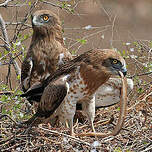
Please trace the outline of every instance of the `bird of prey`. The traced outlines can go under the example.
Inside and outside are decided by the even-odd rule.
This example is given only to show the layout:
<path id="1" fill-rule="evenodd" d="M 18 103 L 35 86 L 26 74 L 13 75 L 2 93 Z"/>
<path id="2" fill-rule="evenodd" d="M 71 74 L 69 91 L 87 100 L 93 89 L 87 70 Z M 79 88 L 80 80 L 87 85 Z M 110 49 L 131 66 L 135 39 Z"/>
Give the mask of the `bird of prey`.
<path id="1" fill-rule="evenodd" d="M 61 23 L 57 15 L 56 15 L 49 10 L 39 10 L 32 14 L 32 24 L 33 32 L 31 44 L 27 53 L 26 57 L 23 62 L 21 69 L 21 83 L 23 91 L 26 92 L 32 85 L 36 83 L 43 82 L 48 76 L 53 74 L 58 68 L 58 67 L 64 63 L 68 60 L 72 59 L 72 56 L 69 51 L 65 48 L 63 40 L 62 33 Z M 109 100 L 109 102 L 103 99 L 100 103 L 103 106 L 107 105 L 112 105 L 114 100 Z M 37 96 L 33 96 L 29 102 L 32 103 L 35 101 L 40 102 L 41 96 L 41 95 Z M 98 97 L 100 98 L 103 91 L 103 86 L 101 89 L 97 89 L 99 90 L 96 95 L 97 97 L 95 97 L 97 102 L 95 103 L 98 103 Z M 90 116 L 90 111 L 88 116 L 89 120 L 93 122 L 94 118 L 94 116 Z M 86 110 L 87 102 L 84 102 L 83 111 L 88 111 L 90 110 Z M 117 83 L 116 86 L 117 88 Z M 105 91 L 106 93 L 106 88 Z M 99 91 L 102 90 L 101 92 Z"/>
<path id="2" fill-rule="evenodd" d="M 116 78 L 112 77 L 114 78 L 109 78 L 109 80 L 104 84 L 100 87 L 98 89 L 96 92 L 95 99 L 95 105 L 96 109 L 106 107 L 111 106 L 120 102 L 121 90 L 122 86 L 122 82 L 120 78 Z M 132 79 L 128 78 L 127 79 L 127 93 L 129 94 L 130 92 L 133 88 L 134 84 Z M 82 106 L 80 102 L 78 102 L 77 106 L 77 110 L 82 110 Z M 86 107 L 83 107 L 84 114 L 86 110 L 87 111 L 85 108 Z M 89 110 L 88 112 L 90 112 Z"/>
<path id="3" fill-rule="evenodd" d="M 50 117 L 54 118 L 58 118 L 60 122 L 64 123 L 64 122 L 68 121 L 70 128 L 70 135 L 74 135 L 73 126 L 73 118 L 75 114 L 76 109 L 76 105 L 78 101 L 86 102 L 87 101 L 89 105 L 95 102 L 95 94 L 98 88 L 102 86 L 112 75 L 119 75 L 119 72 L 122 72 L 125 76 L 127 71 L 126 66 L 125 60 L 114 50 L 110 49 L 95 49 L 84 53 L 72 60 L 68 62 L 61 67 L 51 76 L 46 79 L 43 84 L 36 85 L 29 89 L 26 93 L 21 96 L 30 99 L 34 98 L 42 94 L 41 100 L 36 113 L 34 114 L 32 118 L 27 121 L 26 124 L 36 124 L 44 121 L 42 120 Z M 95 114 L 95 107 L 90 107 L 93 111 Z M 92 121 L 92 130 L 94 127 Z"/>
<path id="4" fill-rule="evenodd" d="M 95 117 L 94 106 L 96 110 L 100 108 L 103 108 L 111 106 L 116 104 L 120 102 L 120 100 L 122 93 L 121 91 L 122 87 L 122 82 L 120 78 L 116 78 L 112 77 L 114 78 L 108 78 L 110 79 L 103 84 L 103 85 L 98 88 L 95 94 L 95 104 L 93 101 L 92 103 L 85 101 L 86 102 L 78 101 L 78 102 L 76 106 L 77 111 L 82 110 L 83 114 L 86 115 L 90 123 L 93 124 L 93 122 Z M 127 93 L 129 94 L 130 92 L 133 88 L 133 80 L 128 78 L 127 81 Z M 52 118 L 51 123 L 52 121 L 52 126 L 55 123 Z M 80 116 L 80 114 L 76 115 L 76 118 L 79 118 Z M 95 131 L 93 126 L 92 124 L 92 129 L 94 133 Z"/>
<path id="5" fill-rule="evenodd" d="M 38 11 L 37 11 L 31 15 L 33 32 L 31 43 L 21 67 L 21 82 L 22 88 L 24 92 L 28 90 L 34 83 L 40 83 L 44 81 L 48 76 L 53 75 L 53 74 L 58 68 L 61 65 L 68 60 L 72 58 L 71 54 L 67 51 L 64 45 L 62 34 L 62 30 L 61 23 L 57 15 L 56 15 L 49 10 L 40 10 Z"/>

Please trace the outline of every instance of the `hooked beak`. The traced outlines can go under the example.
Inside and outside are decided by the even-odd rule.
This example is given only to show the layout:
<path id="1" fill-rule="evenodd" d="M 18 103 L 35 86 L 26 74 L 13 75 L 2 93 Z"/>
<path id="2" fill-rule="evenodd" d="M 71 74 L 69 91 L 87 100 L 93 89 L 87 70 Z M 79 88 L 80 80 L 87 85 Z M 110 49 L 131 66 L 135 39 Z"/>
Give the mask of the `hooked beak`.
<path id="1" fill-rule="evenodd" d="M 123 73 L 124 77 L 126 76 L 127 72 L 127 71 L 126 67 L 122 67 L 121 72 Z M 119 75 L 120 77 L 120 74 Z"/>
<path id="2" fill-rule="evenodd" d="M 32 27 L 34 26 L 33 21 L 33 17 L 34 19 L 33 15 L 31 15 L 31 19 Z"/>

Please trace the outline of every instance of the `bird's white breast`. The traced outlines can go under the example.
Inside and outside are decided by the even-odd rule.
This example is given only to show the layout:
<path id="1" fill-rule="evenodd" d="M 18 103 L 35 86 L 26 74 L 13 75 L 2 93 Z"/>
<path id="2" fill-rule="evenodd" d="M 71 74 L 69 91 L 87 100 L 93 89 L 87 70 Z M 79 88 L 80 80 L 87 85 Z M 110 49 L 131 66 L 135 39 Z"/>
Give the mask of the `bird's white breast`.
<path id="1" fill-rule="evenodd" d="M 61 104 L 57 110 L 57 112 L 56 112 L 59 117 L 59 118 L 62 123 L 68 119 L 72 119 L 74 117 L 76 109 L 76 103 L 84 97 L 86 92 L 85 90 L 87 86 L 85 85 L 83 80 L 80 75 L 79 73 L 74 80 L 74 81 L 70 82 L 72 81 L 68 82 L 69 81 L 65 82 L 68 84 L 66 84 L 69 88 L 66 96 L 64 100 Z M 62 78 L 65 79 L 66 79 L 66 77 Z"/>
<path id="2" fill-rule="evenodd" d="M 117 78 L 110 78 L 107 82 L 100 87 L 99 88 L 96 92 L 95 99 L 96 107 L 103 107 L 115 104 L 116 103 L 120 102 L 120 98 L 121 94 L 120 93 L 122 92 L 120 92 L 122 85 L 121 79 Z M 127 90 L 128 94 L 133 88 L 133 83 L 132 79 L 127 79 L 127 85 L 128 85 Z"/>

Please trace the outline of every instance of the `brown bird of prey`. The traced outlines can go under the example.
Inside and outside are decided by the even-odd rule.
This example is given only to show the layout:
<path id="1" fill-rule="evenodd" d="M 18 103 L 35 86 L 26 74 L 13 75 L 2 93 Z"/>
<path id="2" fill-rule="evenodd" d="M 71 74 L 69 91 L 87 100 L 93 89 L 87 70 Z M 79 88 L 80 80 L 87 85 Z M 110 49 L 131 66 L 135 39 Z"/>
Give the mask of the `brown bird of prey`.
<path id="1" fill-rule="evenodd" d="M 95 107 L 97 108 L 101 108 L 111 106 L 120 102 L 121 93 L 122 83 L 121 79 L 119 78 L 112 77 L 114 78 L 109 78 L 109 80 L 100 87 L 98 89 L 96 92 L 95 99 Z M 128 78 L 127 79 L 127 93 L 129 94 L 133 88 L 134 84 L 132 79 Z M 78 102 L 77 106 L 77 110 L 82 110 L 82 106 L 80 102 Z M 85 105 L 82 105 L 84 106 L 83 110 L 85 111 L 83 112 L 88 111 L 89 114 L 91 112 L 85 109 Z"/>
<path id="2" fill-rule="evenodd" d="M 29 48 L 27 52 L 26 58 L 24 60 L 22 64 L 21 71 L 21 82 L 22 88 L 24 92 L 28 90 L 34 83 L 43 82 L 48 76 L 52 75 L 56 71 L 58 67 L 68 60 L 72 58 L 71 54 L 67 51 L 64 45 L 62 34 L 62 30 L 61 23 L 57 15 L 56 15 L 49 10 L 40 10 L 35 12 L 35 13 L 31 15 L 32 21 L 31 19 L 32 24 L 33 32 L 31 43 Z"/>
<path id="3" fill-rule="evenodd" d="M 21 95 L 29 98 L 33 98 L 43 92 L 37 112 L 33 115 L 34 116 L 25 123 L 30 124 L 34 124 L 41 123 L 43 119 L 49 118 L 50 116 L 53 118 L 57 118 L 63 123 L 67 121 L 70 126 L 70 134 L 74 136 L 73 127 L 73 118 L 75 114 L 76 109 L 76 105 L 78 101 L 86 102 L 90 103 L 95 102 L 95 94 L 98 88 L 104 84 L 112 75 L 119 75 L 120 70 L 125 76 L 126 74 L 125 60 L 115 51 L 110 49 L 101 50 L 103 49 L 96 49 L 87 52 L 66 63 L 55 72 L 54 75 L 49 77 L 44 83 L 37 85 L 30 89 L 25 93 L 26 94 Z M 92 107 L 92 109 L 95 113 L 95 107 Z M 92 123 L 92 127 L 94 128 Z"/>
<path id="4" fill-rule="evenodd" d="M 61 23 L 58 17 L 50 11 L 48 10 L 39 10 L 32 14 L 32 24 L 33 32 L 31 44 L 27 53 L 26 57 L 23 62 L 21 70 L 21 82 L 22 88 L 24 92 L 28 90 L 32 85 L 36 83 L 43 82 L 48 76 L 53 74 L 59 66 L 66 62 L 67 60 L 72 59 L 72 56 L 64 46 L 64 42 L 63 41 Z M 102 106 L 112 105 L 114 101 L 115 101 L 114 103 L 118 102 L 119 100 L 116 101 L 114 100 L 109 100 L 109 102 L 105 101 L 107 100 L 102 99 L 102 102 L 99 102 Z M 37 96 L 33 96 L 32 100 L 29 100 L 31 104 L 34 101 L 40 102 L 41 95 Z M 93 122 L 94 118 L 94 115 L 90 116 L 90 111 L 86 109 L 85 102 L 83 107 L 84 111 L 89 111 L 89 117 L 88 115 L 89 120 Z M 96 98 L 98 104 L 98 97 L 99 97 L 99 101 L 102 97 L 101 95 L 103 91 L 101 92 L 99 91 L 103 89 L 102 87 L 97 93 Z"/>
<path id="5" fill-rule="evenodd" d="M 91 102 L 84 101 L 86 102 L 78 101 L 78 102 L 76 106 L 77 111 L 78 110 L 82 110 L 82 113 L 87 116 L 88 119 L 92 126 L 93 133 L 95 130 L 93 126 L 93 122 L 95 117 L 95 111 L 94 113 L 93 109 L 96 109 L 108 107 L 113 105 L 119 103 L 122 95 L 121 88 L 122 90 L 122 82 L 120 78 L 116 78 L 112 77 L 114 78 L 108 78 L 110 79 L 103 84 L 103 85 L 98 88 L 95 94 L 95 101 L 90 103 Z M 127 93 L 129 94 L 130 92 L 133 88 L 133 80 L 128 78 L 127 81 Z M 54 126 L 54 122 L 52 119 L 51 121 Z M 76 115 L 79 116 L 80 116 L 80 114 Z"/>

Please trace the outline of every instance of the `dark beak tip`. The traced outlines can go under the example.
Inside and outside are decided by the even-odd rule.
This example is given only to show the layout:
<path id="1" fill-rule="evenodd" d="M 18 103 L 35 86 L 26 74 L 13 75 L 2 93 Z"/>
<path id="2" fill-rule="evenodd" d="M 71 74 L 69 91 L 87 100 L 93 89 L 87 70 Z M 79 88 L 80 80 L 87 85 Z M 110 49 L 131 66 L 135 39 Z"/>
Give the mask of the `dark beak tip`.
<path id="1" fill-rule="evenodd" d="M 121 73 L 122 71 L 124 78 L 127 74 L 127 70 L 121 70 Z M 121 76 L 119 72 L 118 71 L 118 75 Z"/>
<path id="2" fill-rule="evenodd" d="M 125 71 L 123 72 L 124 78 L 127 74 L 127 71 Z"/>

